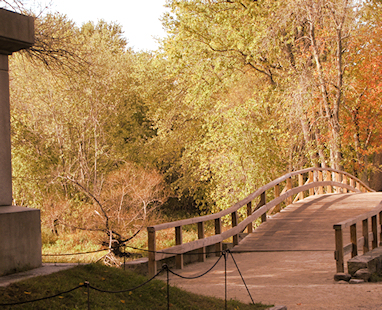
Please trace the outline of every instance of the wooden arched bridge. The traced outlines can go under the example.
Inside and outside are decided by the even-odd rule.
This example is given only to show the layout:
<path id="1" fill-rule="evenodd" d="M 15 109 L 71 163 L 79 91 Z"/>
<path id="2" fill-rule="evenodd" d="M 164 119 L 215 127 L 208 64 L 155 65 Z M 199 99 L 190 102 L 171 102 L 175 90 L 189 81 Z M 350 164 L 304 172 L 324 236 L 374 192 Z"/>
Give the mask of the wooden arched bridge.
<path id="1" fill-rule="evenodd" d="M 333 268 L 338 272 L 344 272 L 344 257 L 348 254 L 354 256 L 358 254 L 358 249 L 362 247 L 363 253 L 378 246 L 381 239 L 382 207 L 382 194 L 376 193 L 365 184 L 355 177 L 345 172 L 327 168 L 310 168 L 289 173 L 265 185 L 231 207 L 218 213 L 148 227 L 149 265 L 149 274 L 154 275 L 161 260 L 175 256 L 177 268 L 182 269 L 184 255 L 193 251 L 198 251 L 197 257 L 199 261 L 204 261 L 206 257 L 206 252 L 214 252 L 219 256 L 223 246 L 223 241 L 232 237 L 234 247 L 232 252 L 270 252 L 293 251 L 334 251 Z M 175 246 L 158 251 L 156 247 L 156 232 L 168 228 L 175 229 Z M 182 243 L 182 227 L 191 224 L 197 225 L 198 231 L 198 240 L 186 243 Z M 204 226 L 207 221 L 215 221 L 215 230 L 212 236 L 205 237 Z M 222 220 L 223 216 L 231 216 L 232 228 L 222 231 Z M 245 231 L 249 234 L 239 243 L 240 234 Z"/>

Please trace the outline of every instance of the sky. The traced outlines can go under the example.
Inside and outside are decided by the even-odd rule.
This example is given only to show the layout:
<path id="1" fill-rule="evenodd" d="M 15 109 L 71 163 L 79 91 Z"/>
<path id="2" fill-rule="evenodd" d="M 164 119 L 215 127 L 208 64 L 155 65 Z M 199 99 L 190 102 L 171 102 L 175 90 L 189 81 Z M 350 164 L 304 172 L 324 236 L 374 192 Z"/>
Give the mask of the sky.
<path id="1" fill-rule="evenodd" d="M 102 19 L 108 22 L 116 22 L 121 25 L 128 43 L 129 47 L 133 48 L 136 52 L 141 51 L 154 50 L 159 47 L 153 37 L 163 38 L 166 35 L 159 19 L 167 9 L 164 6 L 166 0 L 110 0 L 106 1 L 102 0 L 53 0 L 44 2 L 50 4 L 50 10 L 59 12 L 65 14 L 79 26 L 86 22 L 91 21 L 97 22 Z"/>

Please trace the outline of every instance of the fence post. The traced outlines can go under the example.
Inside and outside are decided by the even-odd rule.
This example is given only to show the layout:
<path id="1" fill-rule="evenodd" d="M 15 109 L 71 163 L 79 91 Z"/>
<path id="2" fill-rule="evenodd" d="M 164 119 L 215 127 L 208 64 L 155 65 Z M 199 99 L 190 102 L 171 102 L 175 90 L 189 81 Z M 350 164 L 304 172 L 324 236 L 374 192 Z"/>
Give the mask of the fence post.
<path id="1" fill-rule="evenodd" d="M 157 272 L 156 255 L 156 233 L 154 228 L 152 227 L 147 227 L 148 235 L 148 252 L 149 250 L 148 257 L 148 272 L 150 277 L 154 276 Z"/>
<path id="2" fill-rule="evenodd" d="M 354 188 L 355 188 L 355 182 L 353 178 L 350 178 L 350 186 Z"/>
<path id="3" fill-rule="evenodd" d="M 247 217 L 249 217 L 252 213 L 252 202 L 249 202 L 247 205 Z M 253 231 L 253 225 L 251 221 L 247 226 L 247 231 L 248 233 L 252 233 Z"/>
<path id="4" fill-rule="evenodd" d="M 204 239 L 204 222 L 198 222 L 198 239 Z M 205 247 L 201 247 L 203 248 L 198 249 L 199 254 L 198 255 L 198 261 L 200 262 L 204 262 L 206 257 L 205 251 Z"/>
<path id="5" fill-rule="evenodd" d="M 372 249 L 378 247 L 378 233 L 377 220 L 377 216 L 375 215 L 371 217 L 372 232 L 373 238 L 372 245 Z"/>
<path id="6" fill-rule="evenodd" d="M 215 235 L 221 234 L 222 233 L 222 229 L 221 218 L 217 218 L 216 220 L 215 218 Z M 216 256 L 220 256 L 222 251 L 222 242 L 219 242 L 215 244 L 215 254 Z"/>
<path id="7" fill-rule="evenodd" d="M 369 236 L 368 225 L 368 219 L 366 219 L 362 221 L 362 228 L 364 241 L 363 248 L 363 253 L 367 253 L 369 250 L 369 239 L 368 234 Z"/>
<path id="8" fill-rule="evenodd" d="M 343 239 L 342 226 L 340 225 L 334 225 L 335 233 L 335 238 L 336 252 L 335 250 L 336 267 L 337 273 L 343 273 L 344 271 L 344 258 L 343 243 Z"/>
<path id="9" fill-rule="evenodd" d="M 354 257 L 358 255 L 357 237 L 357 232 L 356 223 L 350 226 L 350 235 L 352 246 L 352 250 L 351 257 Z"/>
<path id="10" fill-rule="evenodd" d="M 175 228 L 175 241 L 176 245 L 181 245 L 182 243 L 182 226 L 178 226 L 176 227 Z M 179 269 L 183 269 L 183 254 L 177 254 L 176 257 L 176 268 Z"/>
<path id="11" fill-rule="evenodd" d="M 236 227 L 238 224 L 238 216 L 237 211 L 236 211 L 231 214 L 232 218 L 232 228 Z M 239 236 L 240 235 L 237 234 L 233 235 L 233 246 L 234 246 L 238 245 L 239 241 Z"/>

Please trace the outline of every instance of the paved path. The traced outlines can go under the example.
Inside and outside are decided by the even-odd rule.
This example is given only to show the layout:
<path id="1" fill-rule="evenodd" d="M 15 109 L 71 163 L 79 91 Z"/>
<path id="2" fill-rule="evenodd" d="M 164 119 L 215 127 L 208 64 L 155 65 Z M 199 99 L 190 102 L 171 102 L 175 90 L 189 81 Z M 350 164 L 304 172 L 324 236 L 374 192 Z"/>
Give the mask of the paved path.
<path id="1" fill-rule="evenodd" d="M 41 276 L 53 273 L 72 268 L 76 266 L 78 266 L 78 264 L 68 263 L 56 263 L 58 264 L 50 263 L 44 263 L 41 267 L 26 271 L 5 276 L 0 277 L 0 287 L 4 287 L 15 282 L 17 282 L 26 279 L 38 276 Z"/>
<path id="2" fill-rule="evenodd" d="M 303 201 L 287 207 L 280 213 L 272 217 L 244 239 L 233 249 L 233 255 L 241 271 L 255 301 L 270 304 L 285 305 L 290 309 L 382 309 L 382 284 L 365 283 L 360 285 L 338 284 L 332 279 L 335 273 L 334 246 L 334 235 L 333 224 L 363 213 L 374 208 L 382 199 L 382 193 L 369 193 L 365 194 L 346 194 L 324 195 L 308 198 Z M 204 277 L 193 280 L 185 280 L 171 275 L 170 283 L 192 292 L 224 298 L 224 261 L 222 258 L 215 269 Z M 230 256 L 227 260 L 228 290 L 228 298 L 234 298 L 247 302 L 251 302 L 249 296 Z M 209 258 L 206 262 L 189 265 L 178 272 L 185 276 L 191 276 L 205 271 L 215 262 L 217 258 Z M 248 251 L 251 253 L 239 253 Z"/>

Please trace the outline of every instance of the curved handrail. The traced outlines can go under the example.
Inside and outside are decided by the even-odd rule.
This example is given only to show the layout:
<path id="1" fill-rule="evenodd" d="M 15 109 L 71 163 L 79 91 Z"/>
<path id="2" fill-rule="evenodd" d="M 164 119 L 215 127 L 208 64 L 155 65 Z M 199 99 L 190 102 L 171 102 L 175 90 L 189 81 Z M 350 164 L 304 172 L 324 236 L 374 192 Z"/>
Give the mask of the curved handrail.
<path id="1" fill-rule="evenodd" d="M 228 208 L 219 212 L 209 215 L 202 216 L 196 217 L 189 219 L 180 220 L 167 223 L 160 224 L 148 227 L 149 231 L 157 231 L 165 229 L 170 228 L 192 224 L 211 220 L 223 217 L 230 214 L 234 212 L 259 196 L 264 192 L 272 188 L 276 185 L 294 176 L 304 174 L 313 171 L 328 171 L 341 174 L 351 178 L 361 185 L 369 191 L 375 191 L 370 188 L 359 179 L 346 172 L 337 170 L 330 168 L 318 168 L 314 167 L 288 173 L 282 176 L 261 187 L 254 192 L 245 198 Z M 331 186 L 336 186 L 346 188 L 350 190 L 354 190 L 354 188 L 346 187 L 347 184 L 340 183 Z M 315 181 L 315 186 L 309 187 L 311 188 L 320 186 Z"/>
<path id="2" fill-rule="evenodd" d="M 220 244 L 229 237 L 236 236 L 241 232 L 249 225 L 270 210 L 288 198 L 305 191 L 318 187 L 330 187 L 343 188 L 355 192 L 361 192 L 361 187 L 367 191 L 374 191 L 357 178 L 346 172 L 337 170 L 330 168 L 320 168 L 314 167 L 288 173 L 261 187 L 243 199 L 232 206 L 224 210 L 214 214 L 191 218 L 147 227 L 149 242 L 149 274 L 153 273 L 156 269 L 156 261 L 172 256 L 181 254 L 198 249 L 202 249 L 207 246 L 215 244 Z M 337 181 L 328 180 L 324 181 L 323 180 L 315 181 L 310 176 L 306 183 L 294 188 L 290 188 L 268 203 L 265 202 L 239 223 L 233 223 L 233 227 L 221 233 L 220 231 L 212 236 L 205 238 L 203 233 L 200 239 L 183 244 L 181 240 L 181 227 L 185 225 L 194 224 L 198 223 L 198 225 L 211 220 L 220 221 L 222 217 L 231 214 L 237 216 L 237 211 L 242 207 L 252 202 L 253 200 L 262 195 L 268 190 L 277 186 L 282 182 L 292 178 L 294 176 L 301 176 L 307 173 L 321 172 L 321 179 L 323 171 L 330 172 L 330 180 L 333 173 L 340 176 L 339 179 L 344 179 L 345 183 Z M 178 240 L 176 245 L 167 249 L 156 252 L 155 236 L 155 232 L 161 230 L 175 227 L 178 232 Z M 348 185 L 346 177 L 353 181 L 352 185 Z M 180 269 L 183 263 L 181 259 Z"/>

